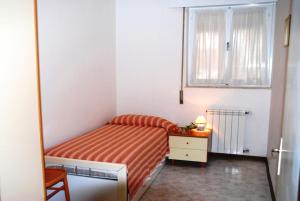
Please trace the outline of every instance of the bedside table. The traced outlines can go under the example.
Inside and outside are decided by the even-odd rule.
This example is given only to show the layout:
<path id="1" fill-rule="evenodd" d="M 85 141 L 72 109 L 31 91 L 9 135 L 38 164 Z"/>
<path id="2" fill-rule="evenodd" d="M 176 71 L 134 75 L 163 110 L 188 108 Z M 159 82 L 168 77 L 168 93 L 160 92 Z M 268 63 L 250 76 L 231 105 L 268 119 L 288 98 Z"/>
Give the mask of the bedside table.
<path id="1" fill-rule="evenodd" d="M 169 142 L 170 152 L 169 159 L 176 160 L 192 161 L 196 162 L 207 163 L 207 154 L 209 150 L 210 152 L 211 146 L 211 135 L 212 131 L 209 129 L 207 129 L 203 131 L 198 131 L 194 129 L 189 133 L 169 133 Z"/>

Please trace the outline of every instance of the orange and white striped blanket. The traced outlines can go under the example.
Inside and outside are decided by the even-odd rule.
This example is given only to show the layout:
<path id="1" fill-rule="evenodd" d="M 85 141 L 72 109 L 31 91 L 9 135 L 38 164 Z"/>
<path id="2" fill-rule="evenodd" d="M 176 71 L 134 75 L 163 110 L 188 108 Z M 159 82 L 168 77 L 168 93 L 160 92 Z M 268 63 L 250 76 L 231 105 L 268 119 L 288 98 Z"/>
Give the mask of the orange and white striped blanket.
<path id="1" fill-rule="evenodd" d="M 128 183 L 129 195 L 132 197 L 143 183 L 145 179 L 149 176 L 151 172 L 156 166 L 165 156 L 168 151 L 168 139 L 167 130 L 165 127 L 157 126 L 153 127 L 146 124 L 145 119 L 142 121 L 144 125 L 136 124 L 126 125 L 129 123 L 123 122 L 123 123 L 115 119 L 111 123 L 95 130 L 47 150 L 46 155 L 50 156 L 86 160 L 104 162 L 127 164 L 128 173 Z M 170 127 L 169 122 L 166 126 Z M 156 122 L 159 120 L 152 121 L 152 122 Z"/>

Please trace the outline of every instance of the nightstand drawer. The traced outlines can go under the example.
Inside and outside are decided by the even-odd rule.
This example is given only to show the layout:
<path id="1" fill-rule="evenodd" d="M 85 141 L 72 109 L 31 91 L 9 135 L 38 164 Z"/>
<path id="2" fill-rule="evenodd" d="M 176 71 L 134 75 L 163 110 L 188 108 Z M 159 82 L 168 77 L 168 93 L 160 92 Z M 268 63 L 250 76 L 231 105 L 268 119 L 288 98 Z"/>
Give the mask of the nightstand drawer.
<path id="1" fill-rule="evenodd" d="M 169 159 L 182 160 L 188 161 L 203 162 L 207 162 L 207 152 L 202 150 L 195 150 L 183 149 L 171 148 L 170 151 Z"/>
<path id="2" fill-rule="evenodd" d="M 169 139 L 169 146 L 172 148 L 192 149 L 197 149 L 206 151 L 207 149 L 208 144 L 208 139 L 206 138 L 185 137 L 176 136 L 170 136 Z"/>

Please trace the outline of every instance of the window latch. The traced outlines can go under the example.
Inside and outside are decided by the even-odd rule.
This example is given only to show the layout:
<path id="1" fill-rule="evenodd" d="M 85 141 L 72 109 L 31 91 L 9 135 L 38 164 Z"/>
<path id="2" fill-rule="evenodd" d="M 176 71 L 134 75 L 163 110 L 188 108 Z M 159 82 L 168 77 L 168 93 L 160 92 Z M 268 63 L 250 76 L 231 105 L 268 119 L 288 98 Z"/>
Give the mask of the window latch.
<path id="1" fill-rule="evenodd" d="M 230 43 L 228 42 L 227 41 L 226 46 L 227 51 L 229 51 L 230 47 Z"/>

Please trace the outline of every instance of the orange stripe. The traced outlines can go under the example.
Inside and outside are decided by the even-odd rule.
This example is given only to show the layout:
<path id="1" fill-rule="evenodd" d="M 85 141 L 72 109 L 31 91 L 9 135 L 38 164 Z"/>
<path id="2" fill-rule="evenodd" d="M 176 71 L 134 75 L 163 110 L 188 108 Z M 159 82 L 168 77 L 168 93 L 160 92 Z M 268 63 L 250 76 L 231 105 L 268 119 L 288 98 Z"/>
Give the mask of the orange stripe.
<path id="1" fill-rule="evenodd" d="M 85 144 L 89 146 L 87 146 L 81 145 L 81 148 L 78 148 L 73 151 L 71 155 L 67 156 L 73 158 L 74 157 L 79 159 L 83 159 L 91 153 L 97 150 L 98 150 L 107 144 L 112 143 L 111 138 L 108 136 L 117 133 L 121 132 L 120 131 L 124 132 L 125 131 L 130 130 L 130 128 L 124 128 L 124 126 L 116 126 L 116 129 L 111 129 L 109 132 L 105 133 L 98 133 L 98 134 L 97 138 L 90 139 L 88 140 L 89 142 Z M 116 135 L 118 136 L 114 138 L 113 141 L 116 141 L 122 138 L 122 136 L 120 135 Z"/>
<path id="2" fill-rule="evenodd" d="M 134 163 L 135 165 L 134 169 L 131 169 L 135 171 L 137 167 L 137 165 L 142 164 L 144 164 L 144 161 L 149 159 L 147 158 L 149 157 L 143 157 L 146 156 L 154 155 L 152 154 L 156 152 L 156 150 L 152 147 L 156 147 L 156 145 L 160 143 L 158 142 L 163 139 L 160 138 L 158 137 L 153 140 L 155 141 L 152 141 L 152 146 L 148 145 L 145 149 L 144 148 L 140 154 L 139 152 L 139 156 L 142 158 L 140 159 L 135 158 L 135 160 L 138 162 Z"/>
<path id="3" fill-rule="evenodd" d="M 114 118 L 113 119 L 111 122 L 113 124 L 133 125 L 138 126 L 144 126 L 159 127 L 164 128 L 167 130 L 172 129 L 172 127 L 176 127 L 176 125 L 171 122 L 168 121 L 168 120 L 153 116 L 137 115 L 127 114 L 129 115 L 121 115 Z"/>
<path id="4" fill-rule="evenodd" d="M 130 127 L 126 127 L 117 125 L 115 126 L 118 127 L 118 130 L 115 130 L 113 134 L 112 132 L 111 135 L 116 136 L 111 139 L 111 136 L 107 137 L 102 134 L 100 134 L 101 137 L 100 137 L 96 140 L 92 141 L 94 142 L 90 144 L 88 149 L 85 150 L 82 154 L 78 156 L 81 159 L 85 159 L 91 155 L 91 153 L 92 153 L 100 149 L 106 147 L 104 148 L 109 147 L 110 143 L 111 143 L 115 140 L 118 140 L 123 138 L 123 136 L 121 135 L 117 135 L 115 134 L 120 132 L 120 129 L 123 133 L 131 130 L 131 128 Z M 105 136 L 103 138 L 101 135 Z"/>
<path id="5" fill-rule="evenodd" d="M 146 164 L 146 160 L 147 162 L 148 158 L 144 157 L 139 161 L 140 166 L 136 165 L 135 164 L 134 169 L 129 170 L 132 172 L 134 172 L 134 175 L 131 175 L 130 180 L 131 180 L 130 184 L 131 188 L 133 188 L 134 190 L 135 186 L 136 186 L 143 182 L 142 178 L 138 177 L 144 172 L 147 171 L 147 176 L 150 175 L 151 171 L 147 165 Z M 155 152 L 155 150 L 151 150 L 149 153 L 149 154 Z M 138 167 L 140 168 L 137 168 Z"/>
<path id="6" fill-rule="evenodd" d="M 112 161 L 107 159 L 107 155 L 106 153 L 110 154 L 111 153 L 116 155 L 122 153 L 123 150 L 131 143 L 137 139 L 139 138 L 135 137 L 141 132 L 141 128 L 137 127 L 129 126 L 137 129 L 134 131 L 132 130 L 127 132 L 127 133 L 122 134 L 122 136 L 121 141 L 118 141 L 114 143 L 110 143 L 109 149 L 104 150 L 101 154 L 103 156 L 101 159 L 101 161 Z M 97 158 L 92 159 L 94 160 L 100 160 L 100 155 L 98 155 Z M 120 162 L 122 161 L 118 161 L 116 162 Z M 144 127 L 143 131 L 145 129 Z M 120 149 L 120 153 L 119 151 Z"/>
<path id="7" fill-rule="evenodd" d="M 104 127 L 97 129 L 86 134 L 75 138 L 68 141 L 51 149 L 46 153 L 48 155 L 49 154 L 53 155 L 58 153 L 55 152 L 62 150 L 63 152 L 64 147 L 68 147 L 69 149 L 70 144 L 72 144 L 76 142 L 81 142 L 87 138 L 88 136 L 92 136 L 96 135 L 98 131 L 102 129 L 105 129 L 110 128 L 105 126 Z"/>
<path id="8" fill-rule="evenodd" d="M 122 152 L 123 153 L 118 155 L 120 156 L 117 156 L 111 159 L 112 162 L 116 162 L 117 161 L 121 158 L 123 158 L 124 161 L 128 160 L 128 158 L 132 158 L 132 156 L 138 151 L 136 150 L 141 151 L 136 148 L 139 147 L 142 149 L 147 145 L 151 144 L 151 143 L 153 139 L 151 139 L 149 133 L 153 133 L 153 135 L 154 135 L 159 132 L 161 132 L 159 129 L 158 132 L 155 128 L 155 130 L 152 129 L 148 131 L 147 132 L 145 128 L 145 130 L 143 134 L 139 139 L 134 141 L 135 142 L 130 142 L 131 144 L 123 149 Z"/>
<path id="9" fill-rule="evenodd" d="M 142 116 L 141 120 L 142 124 L 140 125 L 145 126 L 146 126 L 146 123 L 145 123 L 147 119 L 147 117 L 146 116 Z"/>
<path id="10" fill-rule="evenodd" d="M 127 157 L 126 156 L 127 154 L 131 152 L 133 153 L 134 148 L 136 151 L 140 145 L 141 142 L 142 144 L 145 140 L 145 139 L 140 137 L 140 138 L 137 139 L 139 140 L 131 141 L 128 140 L 121 144 L 118 144 L 121 146 L 119 146 L 103 158 L 103 161 L 109 161 L 116 162 L 120 161 L 116 159 Z"/>
<path id="11" fill-rule="evenodd" d="M 126 126 L 129 128 L 124 129 L 114 133 L 114 135 L 109 138 L 105 141 L 100 143 L 97 150 L 94 150 L 88 154 L 87 160 L 92 160 L 99 161 L 103 160 L 101 158 L 97 159 L 99 156 L 104 155 L 108 150 L 108 152 L 113 150 L 118 143 L 123 141 L 125 140 L 129 140 L 137 130 L 138 129 L 133 129 L 136 127 L 131 128 L 130 126 Z"/>
<path id="12" fill-rule="evenodd" d="M 62 147 L 60 147 L 53 152 L 55 153 L 48 153 L 55 156 L 62 155 L 62 154 L 67 155 L 75 149 L 79 147 L 79 146 L 83 146 L 88 145 L 89 142 L 94 139 L 97 138 L 99 132 L 104 132 L 107 136 L 108 134 L 110 129 L 114 129 L 116 128 L 109 125 L 108 126 L 104 126 L 103 129 L 97 129 L 88 134 L 83 136 L 78 140 L 75 138 L 72 140 L 68 141 L 68 142 L 63 144 Z"/>
<path id="13" fill-rule="evenodd" d="M 136 180 L 136 178 L 140 173 L 142 171 L 146 169 L 149 170 L 148 174 L 149 173 L 150 175 L 150 171 L 148 163 L 146 162 L 149 162 L 149 157 L 155 154 L 157 145 L 159 144 L 159 141 L 161 141 L 161 138 L 157 138 L 153 141 L 152 142 L 151 146 L 147 146 L 139 155 L 139 157 L 136 157 L 134 161 L 134 165 L 131 169 L 131 166 L 128 166 L 128 170 L 129 170 L 134 173 L 131 177 L 132 180 Z M 156 165 L 157 164 L 153 165 L 156 166 Z M 165 145 L 166 147 L 166 144 Z"/>
<path id="14" fill-rule="evenodd" d="M 104 151 L 97 151 L 96 153 L 92 154 L 93 156 L 95 155 L 97 156 L 93 158 L 91 155 L 90 159 L 97 161 L 102 160 L 100 161 L 108 162 L 112 160 L 108 160 L 108 158 L 109 155 L 110 157 L 111 153 L 118 153 L 119 150 L 121 152 L 124 148 L 124 147 L 128 146 L 128 144 L 132 143 L 132 140 L 136 134 L 140 132 L 141 131 L 137 128 L 139 127 L 132 127 L 136 129 L 134 131 L 132 130 L 127 131 L 119 141 L 115 141 L 115 143 L 110 143 L 108 149 L 102 150 Z"/>
<path id="15" fill-rule="evenodd" d="M 102 130 L 96 133 L 96 135 L 91 136 L 93 137 L 88 137 L 84 140 L 71 144 L 63 150 L 62 149 L 60 155 L 62 155 L 62 157 L 68 157 L 72 158 L 72 154 L 76 153 L 82 149 L 80 148 L 86 148 L 88 146 L 97 139 L 99 138 L 99 133 L 106 133 L 102 136 L 104 137 L 106 135 L 106 136 L 114 132 L 117 127 L 113 127 L 109 126 L 107 130 L 103 131 Z"/>

